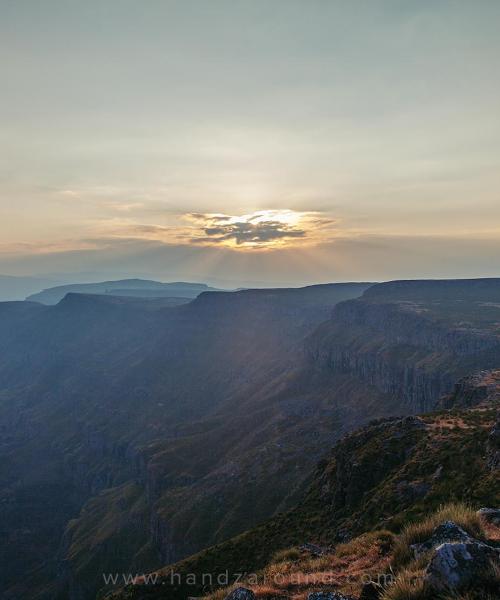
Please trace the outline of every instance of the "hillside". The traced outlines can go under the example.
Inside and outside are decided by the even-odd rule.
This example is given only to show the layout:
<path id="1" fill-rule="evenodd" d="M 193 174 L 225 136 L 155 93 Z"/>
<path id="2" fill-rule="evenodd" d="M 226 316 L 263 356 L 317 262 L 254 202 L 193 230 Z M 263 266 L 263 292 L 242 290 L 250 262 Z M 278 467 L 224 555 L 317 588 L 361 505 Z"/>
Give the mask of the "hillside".
<path id="1" fill-rule="evenodd" d="M 306 598 L 308 593 L 324 589 L 359 596 L 367 575 L 375 576 L 389 572 L 392 564 L 396 575 L 410 564 L 400 539 L 425 539 L 439 523 L 455 518 L 478 527 L 474 511 L 482 507 L 497 506 L 500 500 L 500 481 L 497 468 L 489 460 L 500 446 L 493 447 L 491 434 L 498 416 L 498 400 L 489 398 L 479 406 L 466 410 L 455 410 L 401 419 L 381 420 L 346 436 L 336 444 L 329 456 L 320 462 L 307 493 L 297 507 L 268 521 L 259 527 L 154 574 L 146 585 L 139 577 L 134 585 L 111 595 L 114 600 L 149 600 L 202 595 L 217 588 L 227 570 L 230 584 L 237 578 L 239 584 L 254 590 L 258 598 Z M 472 509 L 451 508 L 437 516 L 432 513 L 451 500 L 467 503 Z M 483 529 L 483 536 L 493 536 L 488 543 L 496 546 L 500 541 L 500 530 Z M 410 523 L 421 523 L 414 533 L 401 534 Z M 231 585 L 213 598 L 224 598 L 232 589 Z M 486 585 L 485 581 L 478 585 L 486 595 Z M 422 598 L 416 594 L 396 598 Z M 216 582 L 207 588 L 206 581 Z"/>
<path id="2" fill-rule="evenodd" d="M 300 352 L 300 340 L 330 314 L 334 302 L 361 294 L 367 285 L 356 284 L 287 290 L 205 294 L 191 304 L 165 308 L 163 300 L 145 302 L 103 295 L 68 294 L 56 307 L 27 302 L 0 304 L 0 348 L 3 358 L 0 367 L 0 417 L 4 433 L 1 449 L 4 467 L 1 482 L 2 497 L 9 508 L 1 525 L 10 544 L 9 560 L 2 564 L 3 587 L 9 589 L 10 582 L 23 581 L 25 588 L 14 588 L 18 598 L 39 586 L 41 596 L 49 594 L 56 574 L 99 586 L 87 557 L 92 556 L 100 565 L 117 560 L 112 547 L 120 540 L 120 522 L 111 502 L 113 494 L 123 506 L 120 490 L 109 495 L 99 493 L 109 488 L 137 489 L 143 526 L 126 551 L 146 565 L 160 564 L 169 550 L 176 556 L 189 555 L 191 548 L 183 548 L 181 512 L 189 508 L 183 498 L 168 498 L 179 494 L 179 484 L 191 498 L 196 485 L 216 497 L 232 477 L 222 474 L 230 457 L 257 464 L 254 459 L 286 423 L 290 437 L 299 427 L 299 416 L 287 420 L 285 416 L 301 409 L 289 406 L 286 413 L 271 402 L 265 410 L 274 417 L 263 420 L 263 404 L 279 389 L 281 376 Z M 214 520 L 188 541 L 200 548 L 220 534 L 222 540 L 272 513 L 288 494 L 292 497 L 316 458 L 302 458 L 302 466 L 275 489 L 269 485 L 257 512 L 248 511 L 244 496 L 231 521 Z M 67 530 L 68 560 L 61 562 L 56 554 L 66 523 L 77 515 L 86 499 L 109 524 L 94 537 L 84 521 L 89 510 L 82 512 L 84 538 L 75 524 Z M 178 547 L 169 542 L 161 525 L 160 506 L 179 512 Z M 293 458 L 287 451 L 271 443 L 269 480 Z M 263 427 L 260 440 L 244 425 L 254 421 Z M 40 568 L 41 547 L 55 558 Z M 22 497 L 37 497 L 36 505 L 23 505 Z M 50 530 L 38 530 L 38 521 L 48 522 Z M 25 558 L 22 563 L 15 557 L 22 552 Z M 249 478 L 261 477 L 259 473 L 248 473 Z"/>

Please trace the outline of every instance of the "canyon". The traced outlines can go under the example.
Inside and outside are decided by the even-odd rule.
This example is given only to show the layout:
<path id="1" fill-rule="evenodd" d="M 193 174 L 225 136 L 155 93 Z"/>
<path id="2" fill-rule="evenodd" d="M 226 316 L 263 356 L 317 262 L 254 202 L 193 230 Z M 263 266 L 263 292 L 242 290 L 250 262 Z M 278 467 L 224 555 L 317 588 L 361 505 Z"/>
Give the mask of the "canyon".
<path id="1" fill-rule="evenodd" d="M 374 419 L 427 413 L 451 394 L 460 378 L 500 365 L 500 279 L 480 280 L 390 282 L 386 284 L 334 284 L 295 289 L 206 292 L 188 303 L 172 307 L 167 298 L 145 299 L 69 293 L 54 307 L 30 302 L 0 303 L 0 420 L 2 431 L 0 484 L 2 552 L 0 574 L 5 598 L 91 600 L 103 585 L 102 572 L 151 571 L 184 558 L 289 511 L 306 497 L 316 465 L 344 435 Z"/>

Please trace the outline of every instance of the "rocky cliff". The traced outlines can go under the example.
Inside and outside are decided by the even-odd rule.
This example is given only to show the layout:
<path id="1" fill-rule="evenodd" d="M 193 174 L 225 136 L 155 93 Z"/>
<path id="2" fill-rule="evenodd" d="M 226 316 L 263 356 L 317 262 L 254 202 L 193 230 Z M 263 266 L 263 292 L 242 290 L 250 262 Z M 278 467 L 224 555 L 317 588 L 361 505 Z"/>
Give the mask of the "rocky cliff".
<path id="1" fill-rule="evenodd" d="M 354 375 L 384 392 L 400 399 L 408 412 L 416 413 L 431 409 L 441 396 L 450 392 L 457 379 L 480 369 L 496 367 L 500 362 L 500 304 L 495 303 L 500 287 L 499 280 L 489 280 L 486 285 L 479 285 L 474 281 L 468 286 L 466 282 L 398 282 L 373 286 L 359 299 L 342 303 L 336 306 L 331 319 L 320 326 L 307 342 L 307 352 L 311 361 L 323 368 Z"/>

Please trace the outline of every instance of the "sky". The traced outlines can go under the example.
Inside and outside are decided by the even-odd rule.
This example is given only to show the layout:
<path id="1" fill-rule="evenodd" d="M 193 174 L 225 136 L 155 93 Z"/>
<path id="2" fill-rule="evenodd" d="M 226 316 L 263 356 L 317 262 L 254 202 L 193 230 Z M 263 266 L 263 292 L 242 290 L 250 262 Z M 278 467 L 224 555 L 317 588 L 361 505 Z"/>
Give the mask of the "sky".
<path id="1" fill-rule="evenodd" d="M 174 0 L 0 0 L 0 274 L 47 276 L 66 281 L 143 276 L 164 280 L 204 281 L 223 286 L 290 285 L 349 280 L 379 281 L 398 278 L 500 276 L 500 3 L 496 0 Z"/>

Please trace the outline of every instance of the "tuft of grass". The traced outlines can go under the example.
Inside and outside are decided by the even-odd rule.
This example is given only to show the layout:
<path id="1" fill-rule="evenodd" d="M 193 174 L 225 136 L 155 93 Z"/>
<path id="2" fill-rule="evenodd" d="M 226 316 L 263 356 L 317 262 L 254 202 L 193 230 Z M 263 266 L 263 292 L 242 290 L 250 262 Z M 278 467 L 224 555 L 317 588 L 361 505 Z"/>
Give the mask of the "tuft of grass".
<path id="1" fill-rule="evenodd" d="M 424 581 L 425 569 L 416 570 L 412 569 L 407 569 L 400 573 L 395 581 L 384 590 L 381 600 L 423 600 L 427 598 Z"/>
<path id="2" fill-rule="evenodd" d="M 392 532 L 385 530 L 378 530 L 366 533 L 348 542 L 338 545 L 335 550 L 336 556 L 341 557 L 356 555 L 362 556 L 366 551 L 366 550 L 376 544 L 379 548 L 381 552 L 386 553 L 390 551 L 394 544 L 395 537 Z"/>
<path id="3" fill-rule="evenodd" d="M 394 553 L 393 567 L 397 569 L 408 564 L 413 558 L 410 546 L 414 544 L 422 543 L 429 539 L 432 535 L 434 530 L 441 524 L 446 521 L 452 521 L 463 529 L 473 537 L 481 539 L 484 539 L 484 530 L 481 520 L 477 515 L 475 510 L 466 504 L 460 503 L 451 503 L 443 506 L 438 510 L 421 521 L 409 524 L 403 531 L 397 540 Z"/>

